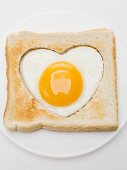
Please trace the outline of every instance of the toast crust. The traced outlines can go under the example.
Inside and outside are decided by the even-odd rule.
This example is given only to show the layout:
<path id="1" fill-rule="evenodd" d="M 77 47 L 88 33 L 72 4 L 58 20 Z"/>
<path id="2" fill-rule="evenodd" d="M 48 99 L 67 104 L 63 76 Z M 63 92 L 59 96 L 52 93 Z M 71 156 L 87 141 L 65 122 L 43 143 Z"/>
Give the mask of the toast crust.
<path id="1" fill-rule="evenodd" d="M 4 123 L 6 127 L 12 130 L 16 130 L 26 132 L 31 132 L 42 128 L 59 131 L 95 131 L 116 130 L 118 126 L 118 111 L 117 88 L 116 54 L 115 43 L 115 39 L 114 35 L 112 31 L 108 29 L 97 29 L 83 32 L 71 33 L 56 33 L 38 34 L 30 32 L 20 32 L 16 35 L 17 34 L 11 34 L 7 37 L 6 46 L 7 77 L 8 82 L 7 87 L 7 102 L 5 111 L 4 116 Z M 31 94 L 25 86 L 21 77 L 20 72 L 20 63 L 23 56 L 28 52 L 34 49 L 49 49 L 61 54 L 77 46 L 89 46 L 96 49 L 101 55 L 103 59 L 104 65 L 104 71 L 102 79 L 95 93 L 89 102 L 82 108 L 76 113 L 70 116 L 71 117 L 64 118 L 48 112 L 43 109 L 41 105 Z"/>

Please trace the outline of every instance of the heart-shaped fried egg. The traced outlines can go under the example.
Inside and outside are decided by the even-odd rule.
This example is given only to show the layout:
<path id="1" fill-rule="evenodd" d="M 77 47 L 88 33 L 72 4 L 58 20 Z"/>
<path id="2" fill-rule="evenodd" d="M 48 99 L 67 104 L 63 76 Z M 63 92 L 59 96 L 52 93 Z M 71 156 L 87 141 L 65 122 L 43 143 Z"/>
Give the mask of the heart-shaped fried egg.
<path id="1" fill-rule="evenodd" d="M 40 103 L 46 110 L 53 113 L 63 117 L 66 117 L 76 112 L 82 108 L 91 98 L 94 94 L 97 88 L 102 77 L 103 71 L 103 61 L 101 56 L 95 49 L 90 47 L 81 46 L 69 50 L 69 51 L 63 54 L 59 54 L 51 50 L 43 49 L 32 50 L 25 55 L 22 60 L 20 66 L 21 75 L 27 87 L 31 93 Z"/>

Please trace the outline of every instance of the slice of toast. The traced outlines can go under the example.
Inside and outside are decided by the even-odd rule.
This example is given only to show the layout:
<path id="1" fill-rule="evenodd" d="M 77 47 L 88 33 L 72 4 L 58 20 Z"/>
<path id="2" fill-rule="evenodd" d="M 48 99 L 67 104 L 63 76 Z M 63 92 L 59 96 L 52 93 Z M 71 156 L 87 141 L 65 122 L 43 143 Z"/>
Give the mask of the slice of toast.
<path id="1" fill-rule="evenodd" d="M 118 126 L 118 114 L 117 91 L 116 66 L 115 39 L 114 35 L 111 30 L 107 29 L 96 29 L 83 32 L 71 33 L 54 33 L 38 34 L 30 32 L 20 32 L 17 34 L 11 34 L 7 37 L 6 46 L 7 75 L 8 84 L 7 85 L 7 102 L 5 111 L 4 116 L 4 122 L 6 127 L 12 130 L 16 130 L 26 132 L 31 132 L 42 128 L 59 131 L 101 131 L 116 130 Z M 68 49 L 78 46 L 89 46 L 95 48 L 101 55 L 103 59 L 104 67 L 103 76 L 95 93 L 89 102 L 82 108 L 77 112 L 69 117 L 64 118 L 51 113 L 46 112 L 42 107 L 40 103 L 35 99 L 27 89 L 24 84 L 21 77 L 19 69 L 21 59 L 30 50 L 43 48 L 52 50 L 58 53 L 62 53 Z"/>

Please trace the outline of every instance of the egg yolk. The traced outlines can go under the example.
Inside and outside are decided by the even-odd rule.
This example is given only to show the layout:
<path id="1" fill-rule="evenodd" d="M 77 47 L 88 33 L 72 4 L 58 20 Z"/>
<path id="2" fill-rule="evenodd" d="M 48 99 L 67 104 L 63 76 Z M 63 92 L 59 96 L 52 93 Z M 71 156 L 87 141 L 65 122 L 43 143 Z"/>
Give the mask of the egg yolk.
<path id="1" fill-rule="evenodd" d="M 58 62 L 54 63 L 45 69 L 45 70 L 42 74 L 39 81 L 39 89 L 41 96 L 47 103 L 52 105 L 55 106 L 65 106 L 69 105 L 73 103 L 80 97 L 83 87 L 83 82 L 82 77 L 80 73 L 77 68 L 73 65 L 67 62 Z"/>

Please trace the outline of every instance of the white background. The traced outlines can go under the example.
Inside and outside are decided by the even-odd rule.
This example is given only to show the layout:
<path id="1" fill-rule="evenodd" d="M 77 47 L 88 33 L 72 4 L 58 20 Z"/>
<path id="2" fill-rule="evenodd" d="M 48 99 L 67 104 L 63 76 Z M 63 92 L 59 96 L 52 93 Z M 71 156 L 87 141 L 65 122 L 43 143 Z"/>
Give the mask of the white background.
<path id="1" fill-rule="evenodd" d="M 0 132 L 0 169 L 3 170 L 29 170 L 27 169 L 33 170 L 37 169 L 38 170 L 51 170 L 49 169 L 56 170 L 58 169 L 63 170 L 85 170 L 83 169 L 92 170 L 121 170 L 127 170 L 127 126 L 126 124 L 119 134 L 109 143 L 104 147 L 88 155 L 76 158 L 70 159 L 52 159 L 44 158 L 37 156 L 31 154 L 19 148 L 13 144 Z M 88 15 L 93 16 L 101 20 L 105 23 L 109 24 L 119 31 L 119 36 L 127 46 L 127 5 L 126 0 L 0 0 L 0 37 L 5 28 L 13 25 L 22 20 L 41 12 L 59 10 L 64 10 L 77 12 L 81 12 Z M 126 74 L 122 76 L 127 76 Z"/>

